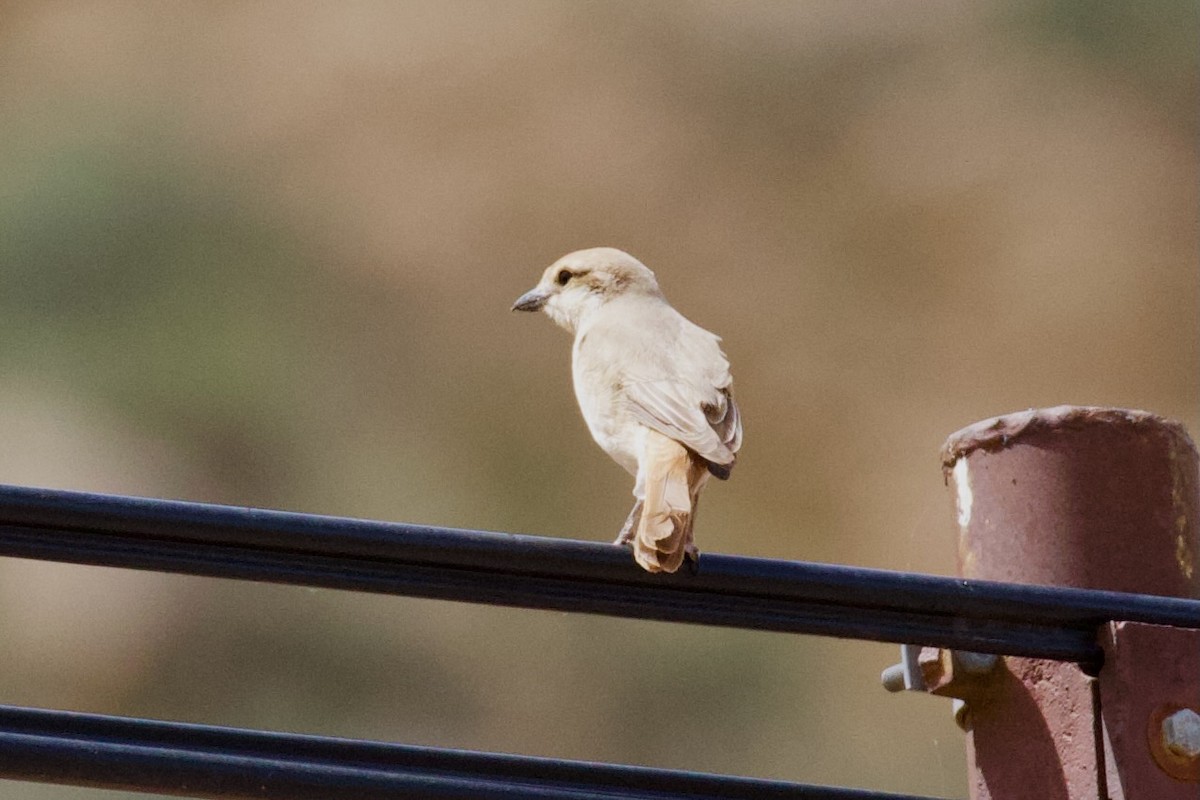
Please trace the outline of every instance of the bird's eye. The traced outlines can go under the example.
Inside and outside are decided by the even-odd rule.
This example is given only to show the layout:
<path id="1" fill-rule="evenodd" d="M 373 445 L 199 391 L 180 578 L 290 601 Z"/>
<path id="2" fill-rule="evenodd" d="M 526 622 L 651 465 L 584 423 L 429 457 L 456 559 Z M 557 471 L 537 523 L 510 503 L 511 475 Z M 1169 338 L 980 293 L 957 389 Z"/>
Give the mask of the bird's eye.
<path id="1" fill-rule="evenodd" d="M 556 277 L 556 283 L 560 286 L 565 286 L 570 280 L 573 274 L 568 270 L 563 268 Z"/>

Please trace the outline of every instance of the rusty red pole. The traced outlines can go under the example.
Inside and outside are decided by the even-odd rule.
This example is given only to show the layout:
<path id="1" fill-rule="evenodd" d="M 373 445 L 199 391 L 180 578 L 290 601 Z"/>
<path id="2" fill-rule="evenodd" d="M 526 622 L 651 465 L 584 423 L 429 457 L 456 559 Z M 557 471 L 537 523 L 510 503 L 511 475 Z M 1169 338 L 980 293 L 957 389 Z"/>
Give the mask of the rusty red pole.
<path id="1" fill-rule="evenodd" d="M 950 436 L 942 454 L 957 523 L 959 570 L 961 577 L 1200 598 L 1200 470 L 1195 447 L 1182 426 L 1141 411 L 1063 406 L 1013 414 L 977 423 Z M 972 800 L 1197 800 L 1200 796 L 1200 752 L 1193 752 L 1193 733 L 1200 734 L 1200 632 L 1117 622 L 1102 633 L 1106 661 L 1098 676 L 1086 675 L 1077 665 L 1010 657 L 968 698 L 965 719 Z"/>

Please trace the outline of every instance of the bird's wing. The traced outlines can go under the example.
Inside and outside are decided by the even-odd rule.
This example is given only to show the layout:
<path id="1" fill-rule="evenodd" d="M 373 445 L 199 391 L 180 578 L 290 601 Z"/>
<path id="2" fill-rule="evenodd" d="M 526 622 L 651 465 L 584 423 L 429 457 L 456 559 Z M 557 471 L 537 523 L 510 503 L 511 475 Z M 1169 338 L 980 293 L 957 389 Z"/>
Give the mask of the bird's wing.
<path id="1" fill-rule="evenodd" d="M 732 383 L 728 361 L 721 350 L 719 337 L 693 324 L 659 298 L 635 298 L 623 303 L 612 301 L 601 309 L 588 330 L 576 342 L 577 363 L 620 364 L 613 376 L 621 400 L 635 421 L 679 443 L 715 467 L 711 472 L 721 478 L 727 477 L 742 439 L 740 416 L 732 395 Z"/>
<path id="2" fill-rule="evenodd" d="M 739 412 L 728 387 L 712 389 L 708 397 L 702 397 L 684 384 L 668 380 L 645 380 L 630 382 L 624 389 L 633 416 L 644 425 L 679 442 L 706 460 L 717 465 L 732 465 L 741 440 L 741 426 Z"/>
<path id="3" fill-rule="evenodd" d="M 740 448 L 742 439 L 742 427 L 739 409 L 732 395 L 730 385 L 719 390 L 716 403 L 702 405 L 707 421 L 723 444 L 735 455 Z"/>

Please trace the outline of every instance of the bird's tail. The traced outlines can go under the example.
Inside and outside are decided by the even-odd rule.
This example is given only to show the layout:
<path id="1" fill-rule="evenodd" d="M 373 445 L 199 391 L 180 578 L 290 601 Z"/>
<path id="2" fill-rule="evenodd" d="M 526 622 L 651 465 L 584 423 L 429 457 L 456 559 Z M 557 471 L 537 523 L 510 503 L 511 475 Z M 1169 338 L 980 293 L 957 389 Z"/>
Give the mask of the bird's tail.
<path id="1" fill-rule="evenodd" d="M 706 463 L 675 441 L 654 431 L 648 431 L 642 465 L 644 472 L 644 493 L 642 513 L 632 542 L 636 562 L 649 572 L 676 572 L 687 553 L 694 552 L 692 533 L 698 495 L 708 478 Z"/>

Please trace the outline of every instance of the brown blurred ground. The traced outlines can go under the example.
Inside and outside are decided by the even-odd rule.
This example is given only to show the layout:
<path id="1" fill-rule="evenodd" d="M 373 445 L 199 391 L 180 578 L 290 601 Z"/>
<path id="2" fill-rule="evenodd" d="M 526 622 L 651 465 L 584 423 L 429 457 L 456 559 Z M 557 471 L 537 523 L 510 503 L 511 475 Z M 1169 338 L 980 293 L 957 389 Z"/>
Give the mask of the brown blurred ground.
<path id="1" fill-rule="evenodd" d="M 702 549 L 950 573 L 954 549 L 936 452 L 946 433 L 991 414 L 1063 402 L 1146 407 L 1200 429 L 1196 8 L 1193 2 L 566 2 L 496 3 L 8 3 L 0 31 L 0 392 L 0 482 L 174 497 L 583 538 L 610 539 L 627 509 L 628 478 L 591 443 L 570 396 L 568 340 L 546 320 L 512 317 L 507 307 L 557 255 L 582 246 L 619 245 L 649 263 L 677 308 L 726 337 L 748 433 L 736 476 L 708 492 L 698 534 Z M 948 796 L 964 795 L 961 737 L 940 700 L 883 694 L 876 675 L 895 655 L 885 646 L 504 610 L 0 560 L 0 702 L 738 773 Z M 5 783 L 6 799 L 100 797 L 82 790 Z"/>

